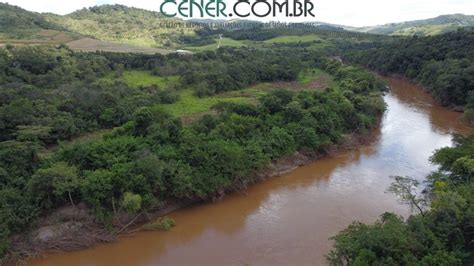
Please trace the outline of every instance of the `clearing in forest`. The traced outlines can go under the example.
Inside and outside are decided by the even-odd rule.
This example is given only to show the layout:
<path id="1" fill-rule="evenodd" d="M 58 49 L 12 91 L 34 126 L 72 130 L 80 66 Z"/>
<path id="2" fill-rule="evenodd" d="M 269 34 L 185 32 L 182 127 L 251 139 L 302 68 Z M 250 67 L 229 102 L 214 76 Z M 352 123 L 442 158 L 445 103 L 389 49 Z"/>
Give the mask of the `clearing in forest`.
<path id="1" fill-rule="evenodd" d="M 297 81 L 282 81 L 261 83 L 257 84 L 245 89 L 236 91 L 227 92 L 222 95 L 229 97 L 240 97 L 257 98 L 261 96 L 270 91 L 277 89 L 289 89 L 294 91 L 311 90 L 323 90 L 327 88 L 332 86 L 334 83 L 333 77 L 325 71 L 316 68 L 308 69 L 299 74 Z"/>
<path id="2" fill-rule="evenodd" d="M 186 50 L 195 51 L 205 51 L 216 50 L 218 47 L 219 39 L 215 39 L 215 43 L 210 44 L 202 46 L 193 46 L 183 48 Z M 225 37 L 220 40 L 220 47 L 242 47 L 247 45 L 244 42 L 236 40 L 229 38 L 225 38 Z"/>
<path id="3" fill-rule="evenodd" d="M 310 42 L 319 40 L 323 40 L 318 36 L 313 34 L 311 35 L 305 35 L 285 36 L 280 36 L 263 41 L 266 43 L 283 43 L 302 42 Z"/>

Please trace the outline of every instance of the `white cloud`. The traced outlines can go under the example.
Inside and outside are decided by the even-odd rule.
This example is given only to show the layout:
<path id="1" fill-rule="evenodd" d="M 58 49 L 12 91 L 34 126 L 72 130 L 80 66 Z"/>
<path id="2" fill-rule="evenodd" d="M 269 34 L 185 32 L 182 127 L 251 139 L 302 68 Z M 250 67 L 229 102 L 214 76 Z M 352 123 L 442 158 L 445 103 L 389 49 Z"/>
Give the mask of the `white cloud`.
<path id="1" fill-rule="evenodd" d="M 464 14 L 474 14 L 474 0 L 468 0 L 393 0 L 389 1 L 385 0 L 312 0 L 316 8 L 316 17 L 306 20 L 319 21 L 354 26 L 363 26 L 381 24 L 434 17 L 443 14 L 463 13 Z M 40 12 L 51 12 L 59 14 L 66 14 L 81 8 L 92 6 L 99 4 L 120 4 L 157 11 L 163 0 L 82 0 L 78 1 L 56 0 L 16 0 L 2 1 L 22 7 L 28 10 Z M 291 20 L 288 18 L 280 17 L 279 20 Z M 237 0 L 226 0 L 233 2 Z"/>

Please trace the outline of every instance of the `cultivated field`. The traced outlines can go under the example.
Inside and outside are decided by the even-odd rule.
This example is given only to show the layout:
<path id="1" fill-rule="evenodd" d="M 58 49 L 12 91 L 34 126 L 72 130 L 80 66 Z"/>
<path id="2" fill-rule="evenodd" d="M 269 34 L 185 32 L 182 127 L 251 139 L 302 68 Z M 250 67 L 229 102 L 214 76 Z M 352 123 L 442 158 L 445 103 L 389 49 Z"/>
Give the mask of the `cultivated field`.
<path id="1" fill-rule="evenodd" d="M 90 52 L 99 51 L 113 52 L 132 53 L 157 54 L 155 53 L 166 54 L 173 53 L 173 50 L 168 50 L 156 48 L 137 47 L 125 44 L 102 41 L 90 38 L 84 38 L 66 43 L 67 46 L 74 50 Z"/>
<path id="2" fill-rule="evenodd" d="M 240 47 L 247 46 L 244 42 L 236 40 L 229 38 L 222 38 L 220 41 L 220 47 Z M 193 51 L 203 51 L 216 50 L 218 47 L 219 39 L 215 39 L 216 43 L 206 45 L 202 46 L 187 47 L 183 49 Z"/>
<path id="3" fill-rule="evenodd" d="M 77 34 L 74 34 L 66 32 L 53 30 L 43 30 L 39 32 L 36 35 L 39 39 L 44 40 L 48 42 L 55 43 L 64 43 L 72 41 L 77 39 L 81 37 Z"/>
<path id="4" fill-rule="evenodd" d="M 266 43 L 283 43 L 302 42 L 310 42 L 318 40 L 322 40 L 321 39 L 319 36 L 315 35 L 303 35 L 299 36 L 281 36 L 277 37 L 267 40 L 263 41 Z"/>
<path id="5" fill-rule="evenodd" d="M 32 39 L 0 39 L 0 49 L 8 44 L 20 46 L 25 45 L 37 45 L 60 44 L 64 44 L 76 51 L 93 52 L 97 51 L 114 52 L 126 53 L 165 54 L 173 53 L 176 51 L 157 48 L 151 48 L 134 46 L 126 44 L 102 41 L 90 38 L 81 38 L 64 32 L 49 30 L 39 31 Z"/>

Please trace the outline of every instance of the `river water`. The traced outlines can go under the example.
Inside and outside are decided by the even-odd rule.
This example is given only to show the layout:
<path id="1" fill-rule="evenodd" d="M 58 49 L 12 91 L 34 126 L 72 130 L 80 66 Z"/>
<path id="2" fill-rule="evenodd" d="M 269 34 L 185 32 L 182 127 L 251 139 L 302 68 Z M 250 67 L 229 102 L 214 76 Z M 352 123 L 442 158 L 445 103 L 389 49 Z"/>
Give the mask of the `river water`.
<path id="1" fill-rule="evenodd" d="M 353 150 L 341 152 L 319 160 L 285 175 L 255 185 L 244 191 L 230 195 L 218 202 L 197 205 L 177 211 L 169 215 L 176 220 L 177 226 L 167 232 L 141 232 L 132 236 L 122 237 L 116 242 L 109 244 L 101 244 L 88 250 L 49 255 L 29 261 L 29 265 L 209 265 L 324 265 L 324 255 L 331 249 L 331 243 L 328 239 L 353 221 L 372 222 L 386 211 L 394 212 L 406 217 L 410 212 L 407 206 L 400 204 L 393 195 L 385 193 L 393 175 L 408 175 L 421 179 L 436 168 L 427 161 L 435 149 L 451 145 L 452 133 L 467 133 L 469 128 L 459 121 L 460 114 L 453 112 L 434 103 L 430 96 L 418 87 L 406 81 L 394 78 L 386 78 L 393 90 L 384 97 L 388 107 L 375 138 L 371 143 Z"/>

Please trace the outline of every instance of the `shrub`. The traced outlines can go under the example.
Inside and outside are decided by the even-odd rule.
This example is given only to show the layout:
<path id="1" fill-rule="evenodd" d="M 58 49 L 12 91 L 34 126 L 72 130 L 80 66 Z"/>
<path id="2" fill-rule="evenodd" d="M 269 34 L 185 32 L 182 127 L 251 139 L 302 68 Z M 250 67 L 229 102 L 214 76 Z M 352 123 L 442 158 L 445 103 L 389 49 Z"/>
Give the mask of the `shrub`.
<path id="1" fill-rule="evenodd" d="M 132 192 L 126 192 L 124 195 L 121 205 L 127 212 L 131 213 L 135 213 L 139 211 L 142 207 L 142 198 L 140 195 L 131 193 Z"/>

